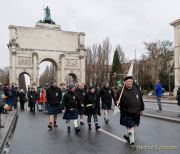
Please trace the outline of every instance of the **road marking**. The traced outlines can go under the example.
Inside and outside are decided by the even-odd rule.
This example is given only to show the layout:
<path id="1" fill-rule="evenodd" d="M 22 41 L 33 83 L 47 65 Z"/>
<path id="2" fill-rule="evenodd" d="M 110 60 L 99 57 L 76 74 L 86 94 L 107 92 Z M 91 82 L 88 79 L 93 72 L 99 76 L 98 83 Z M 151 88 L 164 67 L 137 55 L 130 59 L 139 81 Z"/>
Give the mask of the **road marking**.
<path id="1" fill-rule="evenodd" d="M 97 129 L 100 131 L 118 140 L 122 142 L 126 143 L 128 142 L 124 139 L 113 134 L 108 132 L 109 131 L 106 131 L 100 128 L 101 129 Z"/>

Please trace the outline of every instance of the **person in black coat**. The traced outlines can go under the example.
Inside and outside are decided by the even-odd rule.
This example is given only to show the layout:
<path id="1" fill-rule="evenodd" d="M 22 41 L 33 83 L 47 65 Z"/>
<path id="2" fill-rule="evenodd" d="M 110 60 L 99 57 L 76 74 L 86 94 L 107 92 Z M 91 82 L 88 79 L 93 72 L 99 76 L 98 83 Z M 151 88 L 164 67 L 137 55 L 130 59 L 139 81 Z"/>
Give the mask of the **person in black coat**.
<path id="1" fill-rule="evenodd" d="M 62 112 L 62 108 L 60 104 L 61 103 L 62 95 L 61 89 L 57 87 L 57 83 L 56 81 L 52 81 L 51 85 L 47 90 L 46 94 L 48 107 L 49 121 L 48 129 L 49 127 L 50 129 L 51 130 L 53 126 L 56 127 L 58 127 L 57 122 L 57 115 L 61 113 Z"/>
<path id="2" fill-rule="evenodd" d="M 125 83 L 125 87 L 122 93 L 122 96 L 119 103 L 120 92 L 121 94 L 122 89 L 119 90 L 116 95 L 116 104 L 119 104 L 120 108 L 120 124 L 126 127 L 128 132 L 126 136 L 125 134 L 124 137 L 130 145 L 131 149 L 135 149 L 134 136 L 135 127 L 139 126 L 140 122 L 140 114 L 141 116 L 143 109 L 144 111 L 144 103 L 142 97 L 142 95 L 135 85 L 133 85 L 133 78 L 132 76 L 128 76 L 124 79 Z"/>
<path id="3" fill-rule="evenodd" d="M 110 87 L 108 82 L 105 82 L 104 87 L 100 90 L 99 95 L 100 99 L 101 97 L 102 104 L 102 108 L 104 111 L 104 120 L 107 125 L 109 121 L 109 113 L 111 109 L 112 103 L 112 99 L 115 100 L 115 96 L 114 91 Z"/>
<path id="4" fill-rule="evenodd" d="M 65 121 L 66 119 L 67 128 L 67 132 L 69 133 L 71 132 L 70 125 L 70 121 L 73 120 L 75 128 L 75 132 L 76 134 L 80 132 L 80 130 L 78 126 L 78 105 L 80 102 L 80 101 L 76 94 L 75 93 L 75 87 L 74 85 L 70 85 L 68 88 L 68 92 L 64 95 L 63 100 L 63 104 L 65 108 L 65 112 L 63 118 Z"/>
<path id="5" fill-rule="evenodd" d="M 75 92 L 76 92 L 76 94 L 78 97 L 81 103 L 78 104 L 78 112 L 80 116 L 80 125 L 84 125 L 84 121 L 83 123 L 84 119 L 83 121 L 84 110 L 85 98 L 86 92 L 84 88 L 84 84 L 80 83 L 78 83 L 78 86 Z"/>
<path id="6" fill-rule="evenodd" d="M 30 112 L 34 112 L 35 110 L 35 104 L 36 104 L 38 100 L 38 96 L 36 90 L 35 92 L 35 87 L 31 87 L 29 92 L 28 95 L 28 99 L 30 110 Z"/>
<path id="7" fill-rule="evenodd" d="M 180 108 L 180 86 L 177 91 L 177 95 L 176 100 L 177 98 L 177 103 L 179 106 Z M 177 116 L 180 117 L 180 114 Z"/>
<path id="8" fill-rule="evenodd" d="M 96 116 L 100 115 L 98 116 L 102 115 L 100 113 L 100 103 L 98 98 L 98 94 L 97 96 L 96 91 L 94 87 L 91 87 L 89 92 L 85 95 L 85 109 L 84 113 L 87 117 L 88 127 L 89 125 L 89 130 L 91 130 L 91 120 L 92 116 L 94 117 L 94 121 L 96 130 L 97 130 L 101 127 L 98 124 L 98 117 Z"/>
<path id="9" fill-rule="evenodd" d="M 23 89 L 20 89 L 19 93 L 18 93 L 20 104 L 21 111 L 24 111 L 24 105 L 27 100 L 26 99 L 26 95 Z"/>

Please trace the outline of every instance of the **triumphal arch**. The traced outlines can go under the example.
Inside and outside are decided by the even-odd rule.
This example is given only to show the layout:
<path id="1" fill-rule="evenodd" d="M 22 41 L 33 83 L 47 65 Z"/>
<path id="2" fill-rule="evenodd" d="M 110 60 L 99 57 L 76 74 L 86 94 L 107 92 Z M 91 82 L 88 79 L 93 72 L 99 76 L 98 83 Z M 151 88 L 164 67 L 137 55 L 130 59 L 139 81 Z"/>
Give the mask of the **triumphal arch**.
<path id="1" fill-rule="evenodd" d="M 85 33 L 81 32 L 77 32 L 63 31 L 60 25 L 55 24 L 55 22 L 51 20 L 49 7 L 45 8 L 45 17 L 43 21 L 38 21 L 35 27 L 28 27 L 9 25 L 9 41 L 8 46 L 10 54 L 10 83 L 18 83 L 19 77 L 22 73 L 28 74 L 30 76 L 31 84 L 38 86 L 39 82 L 39 65 L 44 61 L 49 61 L 53 63 L 56 67 L 56 79 L 58 83 L 65 82 L 69 75 L 77 82 L 85 82 Z"/>

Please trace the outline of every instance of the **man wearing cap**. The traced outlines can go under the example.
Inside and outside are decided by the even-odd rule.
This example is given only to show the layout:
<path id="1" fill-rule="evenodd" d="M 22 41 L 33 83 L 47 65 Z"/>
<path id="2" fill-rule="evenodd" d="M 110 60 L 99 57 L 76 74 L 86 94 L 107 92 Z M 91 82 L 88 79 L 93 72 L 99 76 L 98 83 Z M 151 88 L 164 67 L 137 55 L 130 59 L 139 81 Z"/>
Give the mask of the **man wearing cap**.
<path id="1" fill-rule="evenodd" d="M 63 118 L 65 121 L 66 119 L 67 129 L 67 133 L 71 133 L 70 125 L 70 121 L 73 120 L 74 125 L 75 129 L 75 133 L 77 134 L 81 131 L 80 130 L 78 126 L 78 105 L 80 102 L 80 101 L 76 94 L 75 93 L 75 87 L 74 85 L 70 85 L 68 88 L 68 92 L 64 95 L 63 100 L 63 104 L 65 108 L 65 112 Z"/>
<path id="2" fill-rule="evenodd" d="M 112 103 L 112 98 L 113 100 L 115 99 L 115 95 L 113 90 L 112 89 L 111 87 L 110 89 L 109 82 L 105 82 L 104 85 L 104 87 L 100 90 L 99 95 L 101 99 L 102 103 L 102 108 L 104 111 L 104 120 L 107 125 L 109 121 L 109 113 L 111 109 Z"/>
<path id="3" fill-rule="evenodd" d="M 135 142 L 134 135 L 135 127 L 139 126 L 140 122 L 140 114 L 141 116 L 143 109 L 144 111 L 144 103 L 142 98 L 142 94 L 140 92 L 137 88 L 133 83 L 133 78 L 132 76 L 128 76 L 124 79 L 125 85 L 123 86 L 125 86 L 123 90 L 123 88 L 118 91 L 116 95 L 116 104 L 119 104 L 120 110 L 120 124 L 126 127 L 127 129 L 127 135 L 124 135 L 124 137 L 130 145 L 131 149 L 135 149 Z M 121 93 L 122 90 L 122 96 L 119 103 L 119 98 Z"/>

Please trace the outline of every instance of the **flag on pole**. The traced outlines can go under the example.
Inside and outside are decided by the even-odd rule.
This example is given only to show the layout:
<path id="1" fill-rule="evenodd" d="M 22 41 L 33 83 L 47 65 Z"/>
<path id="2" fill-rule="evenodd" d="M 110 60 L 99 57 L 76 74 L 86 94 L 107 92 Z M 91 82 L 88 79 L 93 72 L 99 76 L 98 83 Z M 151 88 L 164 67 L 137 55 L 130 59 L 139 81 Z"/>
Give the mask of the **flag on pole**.
<path id="1" fill-rule="evenodd" d="M 124 84 L 121 91 L 118 101 L 118 105 L 117 103 L 114 109 L 113 116 L 114 116 L 121 111 L 119 109 L 120 100 L 122 96 L 124 90 L 125 84 Z M 127 76 L 128 78 L 128 76 L 132 76 L 133 74 L 133 68 L 134 62 L 132 59 L 131 64 L 128 71 Z"/>
<path id="2" fill-rule="evenodd" d="M 127 76 L 132 76 L 133 74 L 133 69 L 134 61 L 132 59 L 131 64 L 129 68 L 129 70 Z"/>

